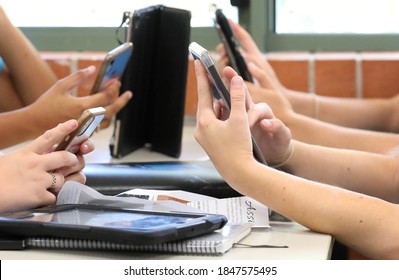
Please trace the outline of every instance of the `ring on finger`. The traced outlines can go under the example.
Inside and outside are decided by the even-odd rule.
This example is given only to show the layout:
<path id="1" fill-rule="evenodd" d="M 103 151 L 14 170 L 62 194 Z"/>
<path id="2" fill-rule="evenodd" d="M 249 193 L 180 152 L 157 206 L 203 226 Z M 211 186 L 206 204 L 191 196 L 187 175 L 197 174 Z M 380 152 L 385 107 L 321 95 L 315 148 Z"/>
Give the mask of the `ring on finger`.
<path id="1" fill-rule="evenodd" d="M 57 179 L 55 173 L 53 172 L 48 173 L 52 176 L 52 182 L 49 188 L 52 189 L 50 188 L 55 188 L 57 183 Z"/>

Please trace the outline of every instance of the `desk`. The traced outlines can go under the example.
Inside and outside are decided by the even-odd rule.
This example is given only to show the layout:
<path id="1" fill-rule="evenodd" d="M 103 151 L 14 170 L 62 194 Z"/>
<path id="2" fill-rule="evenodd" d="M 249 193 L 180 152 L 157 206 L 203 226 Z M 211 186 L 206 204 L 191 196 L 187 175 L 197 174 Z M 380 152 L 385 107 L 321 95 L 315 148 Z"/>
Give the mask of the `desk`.
<path id="1" fill-rule="evenodd" d="M 149 259 L 159 260 L 163 259 L 178 260 L 196 259 L 201 260 L 250 260 L 275 259 L 273 260 L 292 259 L 329 259 L 331 255 L 333 240 L 332 236 L 313 232 L 302 226 L 296 223 L 290 222 L 270 222 L 271 230 L 267 230 L 253 229 L 248 237 L 242 240 L 242 243 L 257 245 L 265 244 L 270 245 L 286 245 L 290 248 L 234 248 L 222 256 L 196 256 L 161 254 L 150 254 L 131 252 L 89 251 L 53 250 L 45 250 L 33 249 L 21 251 L 0 251 L 0 259 L 103 259 Z M 182 152 L 180 159 L 175 159 L 168 156 L 153 152 L 146 148 L 138 150 L 120 159 L 115 159 L 110 156 L 108 145 L 112 132 L 111 128 L 102 131 L 92 136 L 97 150 L 86 156 L 87 163 L 119 162 L 138 161 L 202 160 L 207 158 L 206 154 L 195 140 L 193 134 L 195 128 L 195 124 L 193 120 L 186 120 L 183 133 Z"/>

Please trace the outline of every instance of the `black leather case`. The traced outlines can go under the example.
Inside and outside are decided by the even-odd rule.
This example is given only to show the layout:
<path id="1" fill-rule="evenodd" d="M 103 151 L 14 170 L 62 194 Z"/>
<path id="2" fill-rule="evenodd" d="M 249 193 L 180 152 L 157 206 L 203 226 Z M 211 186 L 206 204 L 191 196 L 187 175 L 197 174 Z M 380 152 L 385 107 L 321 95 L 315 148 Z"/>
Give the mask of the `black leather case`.
<path id="1" fill-rule="evenodd" d="M 131 152 L 148 144 L 153 150 L 176 158 L 180 156 L 183 125 L 188 63 L 188 46 L 190 38 L 190 25 L 191 15 L 189 11 L 157 5 L 135 11 L 132 18 L 129 29 L 130 39 L 133 43 L 133 53 L 122 79 L 121 93 L 130 89 L 133 93 L 133 98 L 116 116 L 114 134 L 110 144 L 110 148 L 112 156 L 119 158 Z"/>

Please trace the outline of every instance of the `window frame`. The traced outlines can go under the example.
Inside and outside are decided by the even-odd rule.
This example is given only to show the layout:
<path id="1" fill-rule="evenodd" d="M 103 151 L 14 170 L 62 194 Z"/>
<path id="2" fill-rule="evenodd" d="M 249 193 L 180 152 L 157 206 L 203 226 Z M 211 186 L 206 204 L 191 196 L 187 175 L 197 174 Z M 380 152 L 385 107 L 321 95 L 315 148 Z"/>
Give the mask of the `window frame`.
<path id="1" fill-rule="evenodd" d="M 111 27 L 20 27 L 21 30 L 39 51 L 108 51 L 118 45 L 115 32 L 117 28 Z M 220 40 L 219 39 L 216 32 L 213 27 L 200 27 L 191 29 L 191 40 L 195 40 L 202 43 L 204 47 L 213 49 Z"/>
<path id="2" fill-rule="evenodd" d="M 251 0 L 249 10 L 250 15 L 242 25 L 248 24 L 248 29 L 261 50 L 265 52 L 280 51 L 308 51 L 312 52 L 317 51 L 397 51 L 398 47 L 394 48 L 399 44 L 399 34 L 276 34 L 275 29 L 275 0 Z"/>
<path id="3" fill-rule="evenodd" d="M 265 52 L 282 51 L 308 51 L 312 52 L 319 51 L 396 51 L 399 49 L 394 47 L 399 45 L 399 34 L 282 34 L 275 34 L 275 0 L 251 0 L 248 7 L 239 7 L 239 21 L 251 34 L 261 51 Z M 21 29 L 36 47 L 39 51 L 107 51 L 113 48 L 118 44 L 115 35 L 116 27 L 48 27 L 21 27 Z M 199 41 L 205 48 L 212 49 L 220 42 L 215 29 L 212 27 L 193 27 L 191 31 L 191 41 Z"/>

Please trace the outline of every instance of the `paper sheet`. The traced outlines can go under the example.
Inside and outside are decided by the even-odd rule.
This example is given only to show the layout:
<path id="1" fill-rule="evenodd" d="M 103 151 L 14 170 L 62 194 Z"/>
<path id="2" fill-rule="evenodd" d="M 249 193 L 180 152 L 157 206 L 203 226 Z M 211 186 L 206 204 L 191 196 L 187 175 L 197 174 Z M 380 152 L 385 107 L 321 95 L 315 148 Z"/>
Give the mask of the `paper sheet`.
<path id="1" fill-rule="evenodd" d="M 133 197 L 119 197 L 102 195 L 102 194 L 87 186 L 77 182 L 68 181 L 64 185 L 59 194 L 57 200 L 57 205 L 62 204 L 86 204 L 121 207 L 159 211 L 174 211 L 197 212 L 202 212 L 196 208 L 174 201 L 169 200 L 165 201 L 155 201 Z"/>
<path id="2" fill-rule="evenodd" d="M 166 191 L 142 189 L 133 189 L 118 195 L 120 196 L 141 198 L 156 201 L 163 201 L 167 200 L 176 201 L 196 208 L 206 213 L 223 214 L 228 218 L 229 222 L 238 223 L 251 223 L 253 227 L 266 228 L 270 227 L 269 220 L 269 211 L 268 207 L 253 199 L 245 196 L 221 199 L 219 199 L 212 197 L 178 190 L 172 191 Z"/>

